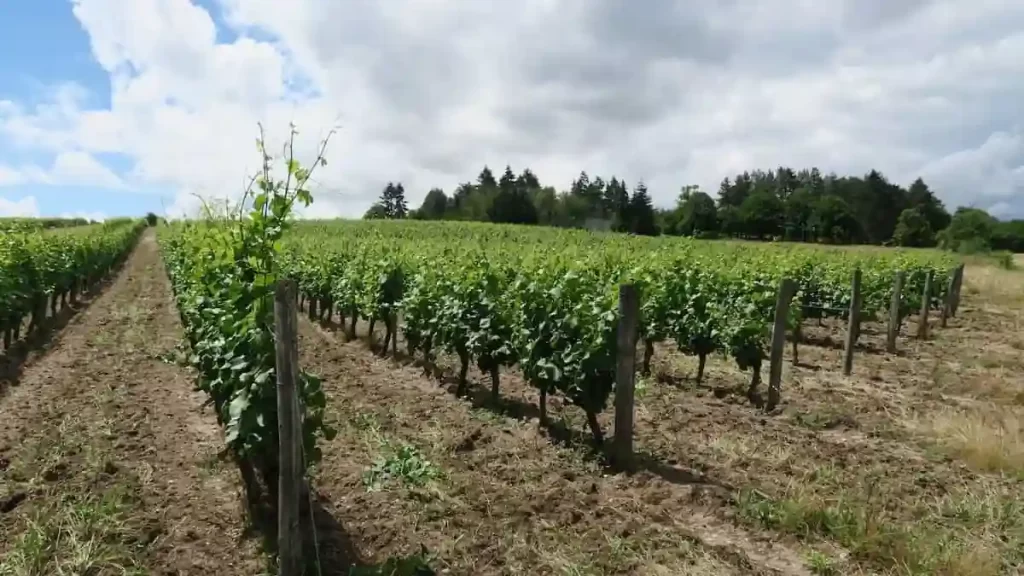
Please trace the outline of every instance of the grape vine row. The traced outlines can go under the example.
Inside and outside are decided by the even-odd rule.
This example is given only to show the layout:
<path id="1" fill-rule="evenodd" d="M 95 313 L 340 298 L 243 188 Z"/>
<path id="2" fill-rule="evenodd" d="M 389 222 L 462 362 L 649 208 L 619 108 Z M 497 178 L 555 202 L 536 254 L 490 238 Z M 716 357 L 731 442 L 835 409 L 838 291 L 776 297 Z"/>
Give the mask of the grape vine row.
<path id="1" fill-rule="evenodd" d="M 280 239 L 290 225 L 294 203 L 310 204 L 312 197 L 304 187 L 311 174 L 291 157 L 291 142 L 285 147 L 288 173 L 284 180 L 275 179 L 271 173 L 271 159 L 259 141 L 265 168 L 253 182 L 257 189 L 246 193 L 243 212 L 210 216 L 205 220 L 180 222 L 163 227 L 159 236 L 162 252 L 190 349 L 189 360 L 199 373 L 197 388 L 208 394 L 220 424 L 225 428 L 225 440 L 239 464 L 251 499 L 258 499 L 266 486 L 266 494 L 276 503 L 279 455 L 274 328 L 274 291 L 279 275 L 276 263 Z M 319 377 L 302 371 L 296 384 L 300 399 L 304 464 L 309 467 L 321 458 L 317 440 L 335 433 L 323 420 L 326 400 Z"/>
<path id="2" fill-rule="evenodd" d="M 56 314 L 58 302 L 65 303 L 68 295 L 74 300 L 82 289 L 92 285 L 104 276 L 122 259 L 127 256 L 145 225 L 141 220 L 118 219 L 105 224 L 49 230 L 31 226 L 21 226 L 0 232 L 0 323 L 5 349 L 20 336 L 20 330 L 25 319 L 31 316 L 29 331 L 33 330 L 45 316 L 48 302 L 52 315 Z"/>
<path id="3" fill-rule="evenodd" d="M 676 238 L 654 238 L 474 223 L 406 222 L 314 222 L 301 224 L 283 239 L 282 271 L 297 280 L 315 315 L 337 314 L 353 333 L 359 319 L 386 324 L 385 346 L 394 336 L 393 318 L 400 310 L 408 352 L 430 358 L 440 349 L 460 358 L 459 394 L 466 391 L 466 373 L 471 362 L 490 375 L 493 395 L 499 394 L 499 368 L 518 366 L 527 381 L 539 389 L 542 416 L 548 394 L 559 393 L 585 411 L 596 442 L 603 439 L 596 417 L 606 406 L 615 381 L 617 286 L 625 281 L 637 284 L 641 295 L 641 332 L 647 365 L 656 342 L 672 340 L 681 350 L 699 357 L 701 379 L 706 358 L 716 352 L 730 355 L 742 370 L 751 370 L 749 395 L 756 395 L 770 332 L 778 282 L 783 276 L 796 280 L 800 287 L 789 320 L 792 327 L 806 317 L 842 316 L 850 304 L 849 282 L 854 268 L 863 271 L 863 312 L 868 318 L 888 309 L 896 270 L 909 273 L 900 308 L 908 312 L 919 307 L 923 277 L 929 269 L 935 274 L 935 286 L 942 286 L 954 262 L 945 255 L 930 251 L 856 251 L 802 246 L 694 241 Z"/>

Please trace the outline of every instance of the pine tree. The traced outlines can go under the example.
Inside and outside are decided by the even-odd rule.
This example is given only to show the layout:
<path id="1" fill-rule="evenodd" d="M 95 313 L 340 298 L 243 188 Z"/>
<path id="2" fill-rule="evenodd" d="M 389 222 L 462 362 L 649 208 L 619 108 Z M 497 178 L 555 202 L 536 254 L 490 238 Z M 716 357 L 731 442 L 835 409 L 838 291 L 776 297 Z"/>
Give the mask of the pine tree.
<path id="1" fill-rule="evenodd" d="M 394 186 L 392 200 L 392 218 L 399 219 L 404 219 L 408 214 L 408 208 L 404 193 L 404 189 L 403 184 L 399 183 Z"/>
<path id="2" fill-rule="evenodd" d="M 492 172 L 489 167 L 485 165 L 485 166 L 479 175 L 477 181 L 478 186 L 486 191 L 490 191 L 497 187 L 497 183 Z"/>
<path id="3" fill-rule="evenodd" d="M 401 183 L 396 184 L 388 182 L 377 203 L 380 207 L 377 213 L 388 219 L 404 219 L 408 213 L 408 209 L 404 194 L 404 188 Z"/>
<path id="4" fill-rule="evenodd" d="M 642 181 L 635 188 L 633 194 L 629 202 L 629 209 L 630 231 L 635 234 L 652 236 L 657 234 L 657 227 L 655 221 L 655 216 L 652 203 L 645 185 Z"/>

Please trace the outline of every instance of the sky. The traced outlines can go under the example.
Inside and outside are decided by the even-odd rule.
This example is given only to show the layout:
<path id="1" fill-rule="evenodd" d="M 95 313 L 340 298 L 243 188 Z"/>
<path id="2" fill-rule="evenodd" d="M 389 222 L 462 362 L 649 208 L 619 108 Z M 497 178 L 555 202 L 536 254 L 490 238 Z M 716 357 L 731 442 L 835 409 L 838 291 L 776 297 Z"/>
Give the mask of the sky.
<path id="1" fill-rule="evenodd" d="M 315 174 L 310 217 L 360 216 L 389 181 L 402 181 L 412 207 L 435 185 L 449 192 L 488 165 L 494 170 L 531 168 L 544 183 L 566 190 L 578 172 L 645 182 L 658 205 L 671 206 L 682 185 L 696 184 L 713 193 L 723 177 L 746 169 L 814 166 L 841 174 L 862 174 L 875 167 L 903 186 L 921 175 L 951 210 L 959 206 L 981 207 L 1000 217 L 1024 217 L 1024 2 L 1003 0 L 734 0 L 695 2 L 658 0 L 0 0 L 0 215 L 109 217 L 153 212 L 169 216 L 196 215 L 204 199 L 237 199 L 260 160 L 254 141 L 262 122 L 270 151 L 279 156 L 291 123 L 297 125 L 296 155 L 311 163 L 323 138 L 333 130 L 324 165 Z"/>

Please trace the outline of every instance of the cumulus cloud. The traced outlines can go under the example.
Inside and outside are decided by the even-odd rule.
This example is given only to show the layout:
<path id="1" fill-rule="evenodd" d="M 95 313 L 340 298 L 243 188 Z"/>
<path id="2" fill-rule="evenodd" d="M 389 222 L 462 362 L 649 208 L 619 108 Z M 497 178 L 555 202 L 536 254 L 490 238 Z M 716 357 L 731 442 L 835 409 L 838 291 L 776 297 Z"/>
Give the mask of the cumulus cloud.
<path id="1" fill-rule="evenodd" d="M 57 217 L 64 219 L 71 219 L 82 218 L 94 222 L 104 222 L 107 218 L 106 213 L 93 211 L 91 212 L 63 212 Z"/>
<path id="2" fill-rule="evenodd" d="M 51 166 L 45 169 L 36 165 L 30 164 L 15 166 L 0 165 L 0 187 L 27 184 L 74 186 L 86 186 L 113 189 L 119 189 L 125 186 L 120 177 L 89 154 L 85 152 L 72 150 L 57 153 Z"/>
<path id="3" fill-rule="evenodd" d="M 38 203 L 34 197 L 27 197 L 17 201 L 8 200 L 0 197 L 0 217 L 38 217 L 40 214 Z"/>
<path id="4" fill-rule="evenodd" d="M 89 36 L 95 59 L 111 77 L 111 106 L 89 109 L 80 86 L 62 84 L 47 103 L 0 102 L 0 138 L 59 154 L 122 153 L 135 162 L 124 178 L 136 186 L 178 190 L 172 211 L 194 213 L 201 197 L 232 197 L 259 160 L 252 145 L 257 120 L 266 124 L 271 142 L 282 143 L 290 120 L 300 127 L 299 155 L 308 159 L 327 128 L 340 124 L 310 215 L 360 215 L 389 180 L 402 180 L 414 206 L 433 185 L 451 191 L 458 182 L 471 179 L 486 162 L 495 169 L 531 167 L 543 181 L 565 189 L 579 171 L 646 181 L 656 201 L 667 206 L 685 183 L 714 189 L 723 177 L 743 169 L 816 165 L 827 171 L 859 174 L 876 167 L 901 184 L 923 175 L 949 207 L 972 205 L 1024 217 L 1024 14 L 1024 4 L 994 0 L 875 0 L 724 2 L 695 6 L 680 0 L 521 0 L 515 3 L 468 0 L 218 0 L 228 31 L 207 10 L 186 0 L 73 0 L 74 13 Z M 70 156 L 62 168 L 105 178 L 81 156 Z M 15 167 L 0 168 L 0 182 L 26 177 Z"/>

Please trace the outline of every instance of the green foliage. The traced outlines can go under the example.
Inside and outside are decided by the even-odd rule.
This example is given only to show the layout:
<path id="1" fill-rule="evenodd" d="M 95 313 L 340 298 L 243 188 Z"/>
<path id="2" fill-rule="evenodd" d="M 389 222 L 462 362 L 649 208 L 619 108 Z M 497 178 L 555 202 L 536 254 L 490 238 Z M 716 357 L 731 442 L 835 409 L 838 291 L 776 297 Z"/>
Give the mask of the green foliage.
<path id="1" fill-rule="evenodd" d="M 652 202 L 645 184 L 641 182 L 634 189 L 633 194 L 630 198 L 628 208 L 628 230 L 635 234 L 649 236 L 653 236 L 658 234 Z"/>
<path id="2" fill-rule="evenodd" d="M 517 179 L 508 165 L 498 185 L 498 191 L 487 210 L 488 218 L 491 222 L 525 224 L 537 224 L 537 210 L 531 198 L 525 181 Z"/>
<path id="3" fill-rule="evenodd" d="M 999 222 L 994 229 L 991 241 L 991 245 L 994 250 L 1002 250 L 1015 253 L 1024 253 L 1024 220 L 1016 220 Z"/>
<path id="4" fill-rule="evenodd" d="M 835 576 L 841 573 L 837 565 L 839 563 L 829 555 L 816 551 L 811 551 L 807 557 L 807 563 L 812 573 L 821 576 Z"/>
<path id="5" fill-rule="evenodd" d="M 149 211 L 145 217 L 148 226 L 152 227 L 157 225 L 158 221 L 157 215 Z"/>
<path id="6" fill-rule="evenodd" d="M 906 189 L 889 181 L 876 169 L 863 176 L 824 175 L 816 168 L 797 170 L 788 167 L 744 172 L 723 180 L 718 191 L 717 202 L 694 186 L 686 186 L 674 209 L 657 209 L 646 187 L 631 196 L 625 183 L 614 176 L 608 180 L 582 172 L 563 192 L 542 184 L 528 168 L 517 177 L 508 166 L 500 179 L 486 165 L 474 182 L 462 183 L 448 199 L 441 190 L 433 189 L 413 218 L 537 224 L 550 226 L 610 230 L 645 235 L 665 234 L 709 237 L 725 236 L 767 240 L 780 238 L 804 242 L 885 244 L 894 240 L 900 214 L 907 209 L 916 209 L 934 233 L 947 227 L 951 218 L 945 207 L 920 177 Z M 365 219 L 389 217 L 388 203 L 383 200 L 369 209 Z"/>
<path id="7" fill-rule="evenodd" d="M 784 228 L 785 216 L 785 205 L 776 195 L 766 191 L 758 191 L 748 196 L 740 207 L 740 214 L 746 234 L 759 239 L 781 236 Z"/>
<path id="8" fill-rule="evenodd" d="M 395 557 L 387 559 L 384 563 L 378 565 L 353 567 L 349 570 L 349 576 L 433 576 L 437 573 L 430 567 L 430 556 L 424 551 L 419 554 L 403 557 Z"/>
<path id="9" fill-rule="evenodd" d="M 365 471 L 362 477 L 363 484 L 367 491 L 371 492 L 383 490 L 389 482 L 397 481 L 407 486 L 422 487 L 440 476 L 440 470 L 420 453 L 418 449 L 410 445 L 402 444 L 386 456 L 379 457 L 370 468 Z"/>
<path id="10" fill-rule="evenodd" d="M 908 208 L 901 213 L 893 236 L 893 241 L 896 245 L 910 247 L 919 247 L 930 246 L 934 244 L 934 235 L 929 222 L 919 208 Z"/>
<path id="11" fill-rule="evenodd" d="M 24 318 L 36 312 L 52 295 L 68 293 L 76 286 L 96 281 L 132 249 L 143 227 L 142 220 L 115 220 L 105 224 L 64 228 L 47 231 L 24 229 L 0 233 L 0 331 L 20 325 Z"/>
<path id="12" fill-rule="evenodd" d="M 676 208 L 668 214 L 663 232 L 674 235 L 698 236 L 716 232 L 719 228 L 717 209 L 713 199 L 707 194 L 699 190 L 698 186 L 685 186 L 679 196 Z"/>
<path id="13" fill-rule="evenodd" d="M 810 219 L 810 225 L 816 237 L 821 240 L 833 243 L 844 243 L 856 238 L 859 233 L 859 226 L 847 202 L 838 196 L 825 196 L 820 198 L 815 202 Z"/>
<path id="14" fill-rule="evenodd" d="M 936 286 L 945 286 L 953 260 L 941 252 L 885 250 L 855 251 L 810 246 L 715 242 L 666 237 L 658 238 L 491 224 L 408 221 L 303 223 L 283 239 L 282 270 L 299 282 L 307 297 L 328 301 L 346 316 L 383 322 L 400 310 L 409 353 L 431 358 L 440 349 L 459 356 L 464 370 L 473 361 L 484 373 L 515 365 L 542 395 L 557 394 L 587 411 L 595 440 L 602 437 L 595 418 L 606 406 L 614 384 L 619 283 L 634 282 L 641 293 L 641 338 L 652 343 L 672 338 L 683 351 L 703 357 L 718 353 L 729 355 L 757 378 L 768 342 L 779 280 L 790 276 L 800 285 L 790 322 L 804 315 L 838 315 L 849 306 L 849 282 L 854 268 L 863 270 L 864 314 L 877 314 L 888 309 L 895 270 L 908 272 L 902 304 L 906 310 L 918 308 L 926 270 L 934 271 Z"/>
<path id="15" fill-rule="evenodd" d="M 287 173 L 283 180 L 272 175 L 272 159 L 266 151 L 261 137 L 257 143 L 264 167 L 254 180 L 255 189 L 246 190 L 241 213 L 210 216 L 208 220 L 178 224 L 165 229 L 160 237 L 165 259 L 192 352 L 190 360 L 200 375 L 197 387 L 207 393 L 225 430 L 225 441 L 237 455 L 254 463 L 271 480 L 277 468 L 278 444 L 273 302 L 274 290 L 279 277 L 277 261 L 282 237 L 291 226 L 292 209 L 297 202 L 307 206 L 313 199 L 306 187 L 311 173 L 291 157 L 295 130 L 285 148 Z M 322 422 L 326 399 L 318 378 L 303 371 L 297 384 L 304 413 L 302 424 L 306 466 L 316 462 L 320 456 L 316 443 L 318 436 L 330 437 L 334 432 Z M 322 151 L 314 166 L 324 163 Z"/>
<path id="16" fill-rule="evenodd" d="M 448 205 L 448 198 L 440 188 L 434 188 L 428 192 L 421 207 L 418 211 L 419 215 L 422 219 L 433 220 L 437 220 L 444 219 Z"/>
<path id="17" fill-rule="evenodd" d="M 997 221 L 983 210 L 972 208 L 959 208 L 953 216 L 948 228 L 942 231 L 939 236 L 940 245 L 944 248 L 964 254 L 968 254 L 988 251 L 991 247 L 991 241 L 997 225 Z"/>
<path id="18" fill-rule="evenodd" d="M 83 218 L 35 218 L 8 217 L 4 218 L 0 218 L 0 231 L 13 230 L 36 230 L 85 226 L 90 224 L 90 220 Z"/>
<path id="19" fill-rule="evenodd" d="M 379 218 L 394 219 L 404 219 L 408 214 L 407 204 L 405 198 L 403 184 L 388 182 L 378 201 L 373 206 L 364 218 L 369 219 Z"/>

